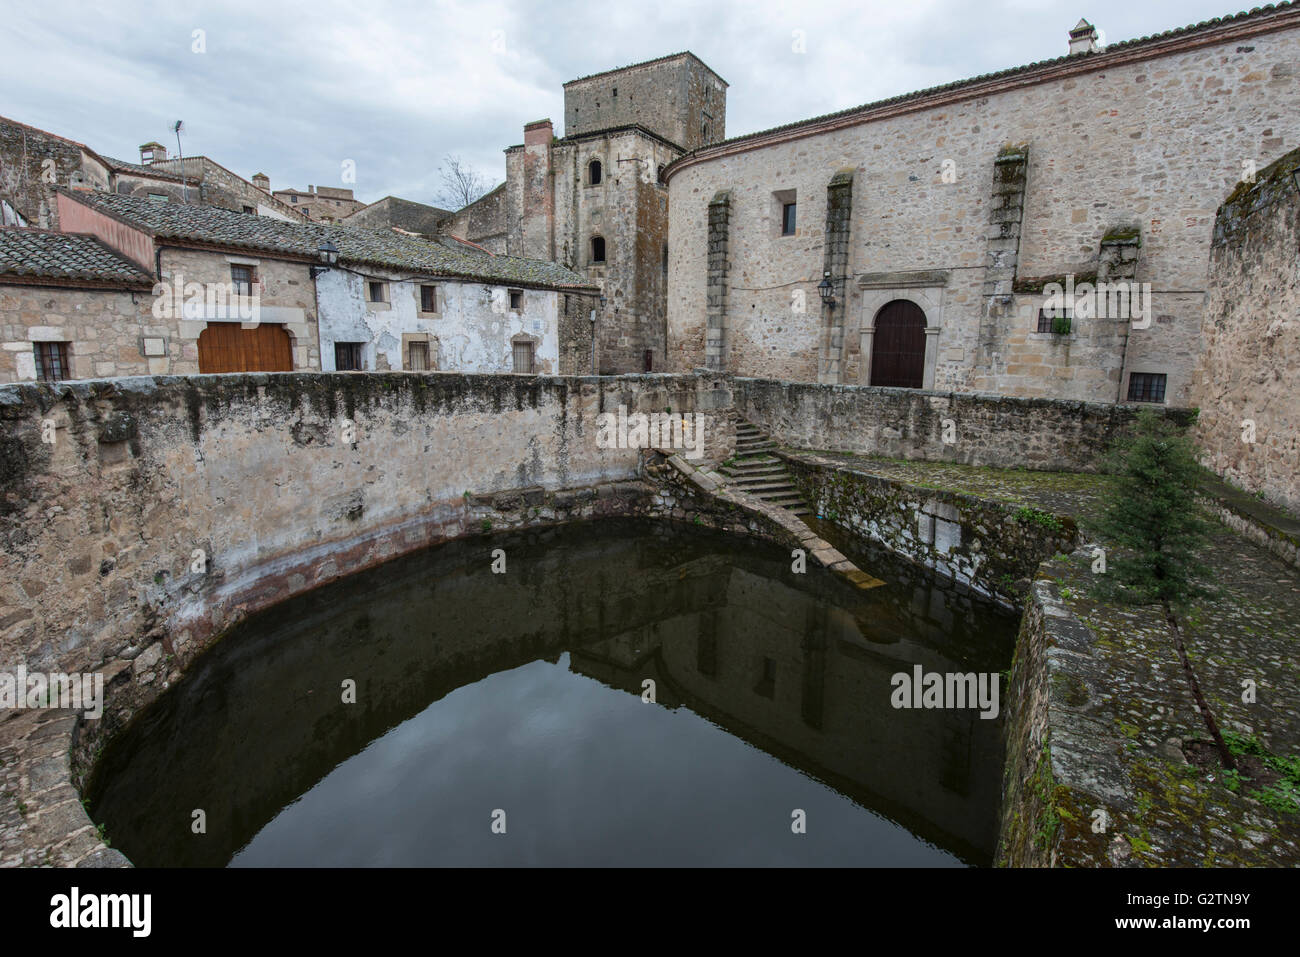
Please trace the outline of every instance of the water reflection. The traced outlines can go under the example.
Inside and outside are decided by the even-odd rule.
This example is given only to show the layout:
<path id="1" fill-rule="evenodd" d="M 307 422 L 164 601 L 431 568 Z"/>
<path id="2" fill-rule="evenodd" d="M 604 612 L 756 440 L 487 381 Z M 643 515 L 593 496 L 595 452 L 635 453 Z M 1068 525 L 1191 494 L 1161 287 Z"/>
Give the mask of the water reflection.
<path id="1" fill-rule="evenodd" d="M 130 859 L 141 865 L 306 864 L 985 864 L 991 859 L 1002 756 L 998 721 L 982 721 L 975 711 L 896 711 L 889 706 L 890 676 L 917 663 L 936 671 L 1001 671 L 1009 661 L 1015 621 L 882 556 L 870 569 L 892 584 L 863 593 L 818 570 L 792 575 L 787 551 L 695 530 L 621 521 L 452 544 L 415 555 L 294 600 L 253 619 L 218 644 L 110 748 L 90 789 L 93 814 Z M 490 549 L 506 548 L 507 574 L 491 573 Z M 794 808 L 807 812 L 807 833 L 791 833 Z M 343 681 L 356 681 L 357 704 L 341 704 Z M 191 833 L 195 808 L 206 813 L 207 834 Z M 493 811 L 504 811 L 505 835 L 491 832 Z"/>

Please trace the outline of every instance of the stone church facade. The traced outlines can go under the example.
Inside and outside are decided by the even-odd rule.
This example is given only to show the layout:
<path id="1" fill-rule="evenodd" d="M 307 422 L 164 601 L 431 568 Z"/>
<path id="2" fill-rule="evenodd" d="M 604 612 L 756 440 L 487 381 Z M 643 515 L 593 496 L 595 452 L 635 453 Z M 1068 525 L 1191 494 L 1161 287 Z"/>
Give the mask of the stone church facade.
<path id="1" fill-rule="evenodd" d="M 668 367 L 676 372 L 702 366 L 747 375 L 811 382 L 885 385 L 1113 402 L 1150 401 L 1184 405 L 1201 344 L 1211 235 L 1217 206 L 1235 185 L 1300 143 L 1300 9 L 1282 5 L 1099 49 L 1091 24 L 1077 25 L 1066 56 L 712 144 L 677 159 L 665 172 L 669 192 Z M 1114 293 L 1148 294 L 1144 314 Z"/>
<path id="2" fill-rule="evenodd" d="M 668 191 L 660 176 L 668 164 L 691 151 L 721 141 L 725 135 L 726 82 L 689 51 L 566 82 L 564 136 L 557 136 L 550 118 L 525 125 L 523 143 L 506 149 L 507 180 L 503 187 L 456 214 L 448 228 L 457 235 L 513 256 L 552 261 L 573 269 L 601 287 L 606 303 L 596 312 L 596 372 L 615 373 L 663 370 L 667 353 L 666 298 L 667 293 Z M 564 310 L 561 325 L 562 368 L 589 372 L 592 329 L 588 308 Z"/>

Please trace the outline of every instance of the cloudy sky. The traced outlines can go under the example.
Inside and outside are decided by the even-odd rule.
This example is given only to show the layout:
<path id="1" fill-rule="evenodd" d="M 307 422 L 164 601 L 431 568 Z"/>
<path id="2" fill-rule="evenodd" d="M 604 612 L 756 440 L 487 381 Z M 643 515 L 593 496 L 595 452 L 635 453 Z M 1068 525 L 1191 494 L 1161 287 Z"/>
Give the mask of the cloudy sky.
<path id="1" fill-rule="evenodd" d="M 493 184 L 505 178 L 503 148 L 522 141 L 522 124 L 549 115 L 560 129 L 563 119 L 563 81 L 689 48 L 729 82 L 727 134 L 735 135 L 1065 53 L 1068 30 L 1084 15 L 1113 43 L 1237 12 L 1232 0 L 860 0 L 856 3 L 689 0 L 579 2 L 575 0 L 321 0 L 295 7 L 272 0 L 162 4 L 44 0 L 7 7 L 5 55 L 0 59 L 0 114 L 85 143 L 104 154 L 138 162 L 138 144 L 157 139 L 175 150 L 171 124 L 181 118 L 186 155 L 205 154 L 245 177 L 264 170 L 275 187 L 340 186 L 346 160 L 355 162 L 357 198 L 370 202 L 388 194 L 431 203 L 439 193 L 443 157 L 459 155 Z"/>

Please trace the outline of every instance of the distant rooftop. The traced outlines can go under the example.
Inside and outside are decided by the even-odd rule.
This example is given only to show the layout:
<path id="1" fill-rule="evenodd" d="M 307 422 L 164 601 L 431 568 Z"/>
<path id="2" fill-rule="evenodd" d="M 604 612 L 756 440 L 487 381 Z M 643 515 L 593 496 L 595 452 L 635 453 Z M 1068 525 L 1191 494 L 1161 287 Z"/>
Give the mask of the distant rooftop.
<path id="1" fill-rule="evenodd" d="M 172 202 L 162 202 L 111 193 L 57 187 L 59 193 L 145 231 L 158 238 L 283 254 L 302 259 L 315 259 L 320 245 L 327 239 L 338 248 L 340 262 L 372 265 L 421 275 L 561 288 L 595 288 L 583 277 L 557 263 L 484 253 L 448 238 L 426 239 L 395 231 L 310 222 L 290 222 L 212 207 Z"/>

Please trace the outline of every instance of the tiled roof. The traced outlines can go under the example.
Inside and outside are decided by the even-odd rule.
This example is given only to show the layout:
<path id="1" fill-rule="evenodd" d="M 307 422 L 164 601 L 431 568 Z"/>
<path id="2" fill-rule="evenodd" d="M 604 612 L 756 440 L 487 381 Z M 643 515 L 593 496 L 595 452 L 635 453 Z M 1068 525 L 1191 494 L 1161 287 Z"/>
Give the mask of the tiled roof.
<path id="1" fill-rule="evenodd" d="M 150 165 L 132 163 L 100 154 L 102 158 L 115 172 L 124 172 L 150 176 L 155 178 L 179 183 L 182 179 L 181 175 Z M 187 180 L 192 183 L 198 182 L 191 176 Z"/>
<path id="2" fill-rule="evenodd" d="M 58 189 L 62 194 L 161 238 L 315 259 L 320 245 L 328 238 L 339 250 L 341 263 L 368 265 L 424 276 L 450 277 L 538 286 L 596 288 L 585 278 L 559 264 L 479 252 L 448 239 L 424 239 L 388 230 L 309 222 L 296 223 L 206 206 L 156 201 L 98 191 Z"/>
<path id="3" fill-rule="evenodd" d="M 1135 48 L 1189 35 L 1225 25 L 1297 8 L 1300 0 L 1276 3 L 1135 39 L 1109 44 L 1102 50 L 1089 53 L 1071 54 L 1014 67 L 909 93 L 731 138 L 699 149 L 673 162 L 674 167 L 696 157 L 707 158 L 711 151 L 731 145 L 821 123 L 933 96 L 992 81 L 1004 79 L 1077 60 L 1106 57 L 1117 51 L 1127 51 Z"/>
<path id="4" fill-rule="evenodd" d="M 92 236 L 25 228 L 0 228 L 0 275 L 87 281 L 106 281 L 116 284 L 151 285 L 153 281 L 149 275 Z"/>

